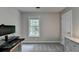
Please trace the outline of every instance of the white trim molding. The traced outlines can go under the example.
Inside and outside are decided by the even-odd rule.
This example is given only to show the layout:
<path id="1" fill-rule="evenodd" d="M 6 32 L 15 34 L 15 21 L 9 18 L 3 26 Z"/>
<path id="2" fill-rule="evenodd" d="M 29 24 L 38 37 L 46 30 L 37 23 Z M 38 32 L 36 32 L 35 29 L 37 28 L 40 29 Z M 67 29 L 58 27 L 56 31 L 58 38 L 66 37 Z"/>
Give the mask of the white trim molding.
<path id="1" fill-rule="evenodd" d="M 60 43 L 60 41 L 24 41 L 21 43 Z"/>

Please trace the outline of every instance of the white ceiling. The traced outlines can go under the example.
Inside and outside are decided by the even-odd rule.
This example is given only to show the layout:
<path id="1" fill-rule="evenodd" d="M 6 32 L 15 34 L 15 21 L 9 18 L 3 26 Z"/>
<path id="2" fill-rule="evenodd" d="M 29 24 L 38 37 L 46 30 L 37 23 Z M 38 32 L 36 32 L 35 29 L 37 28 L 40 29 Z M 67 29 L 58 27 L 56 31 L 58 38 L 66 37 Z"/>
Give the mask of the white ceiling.
<path id="1" fill-rule="evenodd" d="M 42 7 L 39 9 L 34 8 L 36 7 L 18 7 L 16 8 L 22 12 L 59 12 L 63 10 L 64 9 L 66 8 L 64 7 Z"/>

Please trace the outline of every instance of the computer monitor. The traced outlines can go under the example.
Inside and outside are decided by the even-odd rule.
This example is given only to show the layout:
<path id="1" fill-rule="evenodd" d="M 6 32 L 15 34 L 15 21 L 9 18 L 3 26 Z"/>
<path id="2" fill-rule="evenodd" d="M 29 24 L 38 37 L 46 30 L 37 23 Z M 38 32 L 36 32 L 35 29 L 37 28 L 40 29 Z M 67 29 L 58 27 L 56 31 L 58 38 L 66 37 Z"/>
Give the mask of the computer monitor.
<path id="1" fill-rule="evenodd" d="M 7 25 L 1 24 L 0 27 L 0 36 L 5 36 L 5 40 L 7 41 L 8 39 L 8 35 L 14 33 L 15 33 L 15 25 Z"/>

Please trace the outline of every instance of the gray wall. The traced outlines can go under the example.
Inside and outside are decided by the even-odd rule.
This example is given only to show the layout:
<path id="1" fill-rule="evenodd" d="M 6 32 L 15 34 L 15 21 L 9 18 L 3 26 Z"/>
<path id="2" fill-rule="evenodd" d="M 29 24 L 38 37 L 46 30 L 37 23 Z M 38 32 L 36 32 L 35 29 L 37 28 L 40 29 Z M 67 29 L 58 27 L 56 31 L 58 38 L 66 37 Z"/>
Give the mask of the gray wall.
<path id="1" fill-rule="evenodd" d="M 22 27 L 21 25 L 22 30 L 21 28 L 22 32 L 21 30 L 22 37 L 25 37 L 27 39 L 24 41 L 60 41 L 60 18 L 59 13 L 37 13 L 33 12 L 30 12 L 26 13 L 22 13 L 21 15 L 22 19 L 21 17 L 22 20 L 21 21 Z M 38 16 L 36 17 L 40 16 L 40 37 L 38 38 L 29 38 L 28 35 L 28 18 L 30 16 L 34 16 L 34 17 Z"/>
<path id="2" fill-rule="evenodd" d="M 72 14 L 73 24 L 72 22 L 73 26 L 73 35 L 74 37 L 78 37 L 79 39 L 79 7 L 73 7 L 72 10 Z"/>
<path id="3" fill-rule="evenodd" d="M 2 7 L 0 7 L 0 24 L 13 25 L 17 26 L 16 27 L 16 33 L 13 35 L 20 35 L 20 31 L 21 33 L 20 28 L 20 15 L 19 11 L 14 8 Z M 2 38 L 1 36 L 0 38 Z"/>

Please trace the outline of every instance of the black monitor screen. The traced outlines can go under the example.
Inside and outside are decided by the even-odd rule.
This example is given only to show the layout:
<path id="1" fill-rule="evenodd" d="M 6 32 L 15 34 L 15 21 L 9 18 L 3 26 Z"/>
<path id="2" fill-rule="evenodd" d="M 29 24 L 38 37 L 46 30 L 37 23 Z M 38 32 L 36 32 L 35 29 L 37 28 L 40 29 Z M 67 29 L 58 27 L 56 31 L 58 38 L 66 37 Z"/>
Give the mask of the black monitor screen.
<path id="1" fill-rule="evenodd" d="M 9 34 L 15 33 L 15 26 L 13 25 L 0 25 L 0 36 L 6 35 Z"/>

